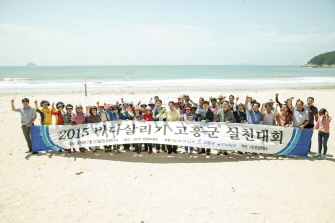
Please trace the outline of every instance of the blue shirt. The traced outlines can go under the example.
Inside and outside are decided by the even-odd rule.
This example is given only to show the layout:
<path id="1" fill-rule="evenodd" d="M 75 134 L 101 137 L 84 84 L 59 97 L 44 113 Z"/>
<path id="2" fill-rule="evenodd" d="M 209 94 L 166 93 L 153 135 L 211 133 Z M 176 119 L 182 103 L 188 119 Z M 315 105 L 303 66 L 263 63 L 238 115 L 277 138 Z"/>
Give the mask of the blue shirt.
<path id="1" fill-rule="evenodd" d="M 26 107 L 28 108 L 21 107 L 23 108 L 18 108 L 19 113 L 20 111 L 21 119 L 21 124 L 24 125 L 28 125 L 32 120 L 34 115 L 35 117 L 36 113 L 36 110 L 30 106 Z"/>
<path id="2" fill-rule="evenodd" d="M 261 120 L 262 122 L 262 113 L 260 111 L 256 112 L 252 109 L 250 111 L 247 109 L 246 109 L 248 124 L 259 124 L 260 122 Z"/>

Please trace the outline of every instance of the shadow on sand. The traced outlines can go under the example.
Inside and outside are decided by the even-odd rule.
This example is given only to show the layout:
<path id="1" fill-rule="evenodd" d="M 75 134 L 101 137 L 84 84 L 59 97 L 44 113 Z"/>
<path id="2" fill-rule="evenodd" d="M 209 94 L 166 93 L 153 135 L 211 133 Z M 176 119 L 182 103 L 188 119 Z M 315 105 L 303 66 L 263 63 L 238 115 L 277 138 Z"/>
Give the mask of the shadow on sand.
<path id="1" fill-rule="evenodd" d="M 196 163 L 219 162 L 235 162 L 250 161 L 291 160 L 319 161 L 319 159 L 315 157 L 308 156 L 308 157 L 284 156 L 279 155 L 261 154 L 250 154 L 252 153 L 239 154 L 236 152 L 229 151 L 227 155 L 216 155 L 216 150 L 212 150 L 211 156 L 203 155 L 204 154 L 198 155 L 196 152 L 192 154 L 182 154 L 182 152 L 178 151 L 178 154 L 156 153 L 148 154 L 147 152 L 143 152 L 139 154 L 132 152 L 125 152 L 123 149 L 120 154 L 115 154 L 112 152 L 105 153 L 105 150 L 97 150 L 95 153 L 91 151 L 82 152 L 68 153 L 64 151 L 61 153 L 57 151 L 40 152 L 40 153 L 34 155 L 30 154 L 25 157 L 28 161 L 31 156 L 46 156 L 51 159 L 54 156 L 60 156 L 73 159 L 75 162 L 77 158 L 78 159 L 98 159 L 115 161 L 128 162 L 151 163 Z M 335 160 L 332 155 L 326 155 L 327 159 L 323 161 L 330 161 L 334 162 Z M 317 153 L 312 153 L 313 156 Z"/>

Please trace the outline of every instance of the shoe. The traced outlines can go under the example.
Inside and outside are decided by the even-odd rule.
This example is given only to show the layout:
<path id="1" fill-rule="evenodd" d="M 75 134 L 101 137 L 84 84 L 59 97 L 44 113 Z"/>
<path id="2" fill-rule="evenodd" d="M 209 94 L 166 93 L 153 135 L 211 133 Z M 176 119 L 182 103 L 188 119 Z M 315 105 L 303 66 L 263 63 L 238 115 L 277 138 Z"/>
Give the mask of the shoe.
<path id="1" fill-rule="evenodd" d="M 89 150 L 92 150 L 91 146 L 90 148 L 89 146 Z"/>
<path id="2" fill-rule="evenodd" d="M 184 154 L 188 153 L 188 150 L 184 150 L 183 153 Z"/>
<path id="3" fill-rule="evenodd" d="M 196 151 L 199 152 L 200 152 L 200 148 L 196 148 Z"/>
<path id="4" fill-rule="evenodd" d="M 105 148 L 105 152 L 106 154 L 109 150 L 109 148 Z"/>
<path id="5" fill-rule="evenodd" d="M 148 154 L 152 154 L 153 152 L 154 151 L 149 151 Z"/>
<path id="6" fill-rule="evenodd" d="M 123 149 L 127 152 L 129 152 L 131 150 L 128 148 Z"/>
<path id="7" fill-rule="evenodd" d="M 206 152 L 199 151 L 201 152 L 198 152 L 198 154 L 202 154 Z"/>
<path id="8" fill-rule="evenodd" d="M 193 154 L 193 150 L 190 150 L 190 154 Z"/>
<path id="9" fill-rule="evenodd" d="M 141 150 L 139 150 L 138 149 L 137 154 L 140 154 L 141 152 Z"/>
<path id="10" fill-rule="evenodd" d="M 160 153 L 160 150 L 156 150 L 156 153 Z"/>
<path id="11" fill-rule="evenodd" d="M 73 148 L 73 152 L 76 152 L 75 148 Z M 71 150 L 71 149 L 70 148 L 70 150 Z"/>
<path id="12" fill-rule="evenodd" d="M 64 150 L 59 150 L 60 153 L 64 152 L 62 151 Z"/>
<path id="13" fill-rule="evenodd" d="M 137 150 L 135 149 L 133 149 L 132 152 L 137 152 Z"/>
<path id="14" fill-rule="evenodd" d="M 67 152 L 70 153 L 71 153 L 71 149 L 67 149 Z"/>
<path id="15" fill-rule="evenodd" d="M 206 155 L 209 156 L 210 154 L 210 152 L 206 152 Z"/>
<path id="16" fill-rule="evenodd" d="M 171 154 L 171 152 L 168 152 L 168 154 Z"/>
<path id="17" fill-rule="evenodd" d="M 146 149 L 141 152 L 148 152 L 148 150 Z"/>
<path id="18" fill-rule="evenodd" d="M 228 154 L 226 150 L 223 154 L 227 156 Z"/>
<path id="19" fill-rule="evenodd" d="M 116 154 L 121 153 L 120 149 L 117 149 L 116 152 Z"/>
<path id="20" fill-rule="evenodd" d="M 217 155 L 219 155 L 223 153 L 219 150 L 218 149 Z"/>
<path id="21" fill-rule="evenodd" d="M 166 149 L 162 149 L 162 150 L 165 154 L 167 151 Z"/>
<path id="22" fill-rule="evenodd" d="M 178 154 L 178 152 L 177 151 L 173 151 L 173 153 Z"/>
<path id="23" fill-rule="evenodd" d="M 322 155 L 320 154 L 317 154 L 313 155 L 313 157 L 320 157 Z"/>
<path id="24" fill-rule="evenodd" d="M 80 153 L 81 152 L 85 152 L 85 149 L 83 148 L 79 148 Z"/>
<path id="25" fill-rule="evenodd" d="M 319 161 L 320 160 L 324 160 L 325 159 L 325 155 L 320 155 Z"/>
<path id="26" fill-rule="evenodd" d="M 38 154 L 40 152 L 32 152 L 32 154 Z"/>
<path id="27" fill-rule="evenodd" d="M 26 153 L 30 153 L 32 151 L 27 150 L 29 151 L 24 152 Z"/>
<path id="28" fill-rule="evenodd" d="M 239 151 L 238 150 L 238 154 L 243 154 L 243 152 Z"/>

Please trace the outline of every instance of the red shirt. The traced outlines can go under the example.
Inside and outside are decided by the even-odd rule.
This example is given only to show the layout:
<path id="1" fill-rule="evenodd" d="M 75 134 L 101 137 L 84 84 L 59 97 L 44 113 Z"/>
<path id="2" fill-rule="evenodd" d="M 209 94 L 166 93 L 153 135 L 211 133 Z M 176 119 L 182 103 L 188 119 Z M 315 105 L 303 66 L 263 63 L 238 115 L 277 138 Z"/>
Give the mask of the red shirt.
<path id="1" fill-rule="evenodd" d="M 61 111 L 51 111 L 51 114 L 56 116 L 56 125 L 63 125 L 63 121 L 64 119 Z"/>

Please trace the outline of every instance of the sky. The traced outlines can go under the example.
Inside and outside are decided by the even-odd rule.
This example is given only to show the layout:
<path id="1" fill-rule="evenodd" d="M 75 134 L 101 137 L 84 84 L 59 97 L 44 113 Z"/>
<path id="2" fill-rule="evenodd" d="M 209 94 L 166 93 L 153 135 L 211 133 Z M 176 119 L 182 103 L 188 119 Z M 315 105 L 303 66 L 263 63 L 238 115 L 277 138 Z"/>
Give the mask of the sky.
<path id="1" fill-rule="evenodd" d="M 98 65 L 237 65 L 241 64 L 264 65 L 292 65 L 305 64 L 314 56 L 335 50 L 335 0 L 205 0 L 126 0 L 122 1 L 106 0 L 87 1 L 83 0 L 0 0 L 0 66 L 23 66 L 30 62 L 43 66 Z"/>

